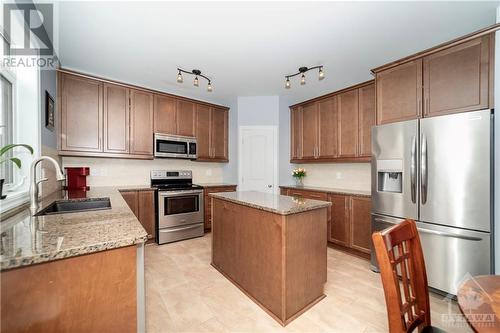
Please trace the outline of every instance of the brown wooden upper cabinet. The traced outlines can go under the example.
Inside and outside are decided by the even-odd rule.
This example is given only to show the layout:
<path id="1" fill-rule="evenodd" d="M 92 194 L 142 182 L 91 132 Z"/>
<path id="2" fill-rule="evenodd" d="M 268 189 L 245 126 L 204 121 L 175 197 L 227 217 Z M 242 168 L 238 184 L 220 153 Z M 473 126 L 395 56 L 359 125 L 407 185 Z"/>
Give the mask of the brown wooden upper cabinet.
<path id="1" fill-rule="evenodd" d="M 196 110 L 195 103 L 189 101 L 181 100 L 177 100 L 177 135 L 193 137 L 195 136 L 195 129 L 196 125 L 195 121 L 196 117 Z"/>
<path id="2" fill-rule="evenodd" d="M 130 149 L 130 135 L 129 131 L 130 111 L 129 105 L 130 91 L 128 88 L 122 86 L 106 83 L 104 86 L 104 152 L 115 153 L 129 153 Z"/>
<path id="3" fill-rule="evenodd" d="M 177 107 L 176 99 L 172 97 L 164 95 L 158 94 L 154 94 L 154 121 L 155 133 L 170 134 L 177 134 Z"/>
<path id="4" fill-rule="evenodd" d="M 369 82 L 346 89 L 341 92 L 331 94 L 323 98 L 291 107 L 291 162 L 299 162 L 346 161 L 368 161 L 371 156 L 371 128 L 375 123 L 375 88 L 373 83 Z"/>
<path id="5" fill-rule="evenodd" d="M 205 103 L 199 103 L 183 98 L 154 92 L 136 87 L 63 70 L 58 70 L 58 81 L 59 134 L 58 149 L 60 155 L 153 159 L 154 147 L 154 132 L 159 133 L 194 137 L 198 137 L 198 142 L 200 161 L 228 162 L 228 109 Z"/>
<path id="6" fill-rule="evenodd" d="M 131 138 L 130 151 L 133 154 L 153 156 L 153 123 L 154 119 L 153 106 L 153 94 L 146 91 L 130 89 L 130 116 L 131 120 L 130 133 Z"/>
<path id="7" fill-rule="evenodd" d="M 195 118 L 196 120 L 196 131 L 198 154 L 198 161 L 209 161 L 224 162 L 228 161 L 228 110 L 214 107 L 210 107 L 203 105 L 197 105 Z"/>
<path id="8" fill-rule="evenodd" d="M 358 89 L 358 108 L 359 106 L 358 117 L 359 132 L 358 139 L 358 157 L 371 157 L 371 129 L 376 123 L 375 100 L 375 84 L 371 84 Z"/>
<path id="9" fill-rule="evenodd" d="M 297 160 L 301 159 L 302 155 L 301 145 L 302 135 L 301 136 L 302 130 L 302 121 L 301 123 L 302 115 L 302 107 L 295 107 L 290 110 L 291 119 L 290 117 L 291 131 L 291 148 L 290 150 L 291 160 Z"/>
<path id="10" fill-rule="evenodd" d="M 488 108 L 489 104 L 489 94 L 490 36 L 487 35 L 430 55 L 423 58 L 424 112 L 425 117 L 430 116 L 477 110 Z"/>
<path id="11" fill-rule="evenodd" d="M 338 116 L 339 120 L 338 125 L 338 143 L 339 157 L 356 157 L 358 148 L 358 89 L 345 92 L 338 95 Z"/>
<path id="12" fill-rule="evenodd" d="M 408 60 L 395 65 L 383 66 L 373 70 L 376 75 L 377 124 L 382 124 L 400 121 L 482 109 L 493 107 L 492 83 L 493 57 L 493 34 L 488 34 L 475 38 L 468 37 L 464 42 L 455 41 L 449 46 L 445 45 L 422 52 Z"/>
<path id="13" fill-rule="evenodd" d="M 63 74 L 59 76 L 60 82 L 59 86 L 60 100 L 60 149 L 67 151 L 96 152 L 103 152 L 103 146 L 102 138 L 103 134 L 103 84 L 98 81 L 77 76 Z"/>

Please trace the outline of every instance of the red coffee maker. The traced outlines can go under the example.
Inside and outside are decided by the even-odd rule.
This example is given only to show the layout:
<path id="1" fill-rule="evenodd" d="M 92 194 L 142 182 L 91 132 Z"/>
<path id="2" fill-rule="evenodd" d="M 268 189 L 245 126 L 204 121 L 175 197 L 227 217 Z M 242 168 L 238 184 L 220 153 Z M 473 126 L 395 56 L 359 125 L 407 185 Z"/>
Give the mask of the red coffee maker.
<path id="1" fill-rule="evenodd" d="M 87 182 L 86 178 L 90 173 L 89 167 L 65 167 L 66 179 L 66 184 L 65 188 L 68 192 L 68 198 L 86 198 L 86 191 L 90 190 L 90 186 L 87 186 Z"/>

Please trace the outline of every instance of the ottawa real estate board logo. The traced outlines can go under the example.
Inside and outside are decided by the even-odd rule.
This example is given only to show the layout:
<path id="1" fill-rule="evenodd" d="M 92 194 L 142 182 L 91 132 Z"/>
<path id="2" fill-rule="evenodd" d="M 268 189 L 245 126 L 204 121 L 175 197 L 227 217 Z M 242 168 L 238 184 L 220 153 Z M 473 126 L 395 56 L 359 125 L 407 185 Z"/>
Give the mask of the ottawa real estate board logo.
<path id="1" fill-rule="evenodd" d="M 53 41 L 53 4 L 45 3 L 40 4 L 26 3 L 3 3 L 3 20 L 4 24 L 2 33 L 3 41 L 2 65 L 4 68 L 25 67 L 33 67 L 43 69 L 55 69 L 58 61 L 54 53 Z"/>

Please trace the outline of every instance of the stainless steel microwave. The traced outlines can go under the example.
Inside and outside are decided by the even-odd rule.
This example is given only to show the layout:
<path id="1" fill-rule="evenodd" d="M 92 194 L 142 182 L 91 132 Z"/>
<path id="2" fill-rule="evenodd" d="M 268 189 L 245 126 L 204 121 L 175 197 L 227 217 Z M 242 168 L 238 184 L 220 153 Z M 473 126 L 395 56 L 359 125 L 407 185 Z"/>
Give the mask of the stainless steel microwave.
<path id="1" fill-rule="evenodd" d="M 168 135 L 157 133 L 155 133 L 154 138 L 154 153 L 155 157 L 172 158 L 197 159 L 197 140 L 195 137 L 191 137 Z"/>

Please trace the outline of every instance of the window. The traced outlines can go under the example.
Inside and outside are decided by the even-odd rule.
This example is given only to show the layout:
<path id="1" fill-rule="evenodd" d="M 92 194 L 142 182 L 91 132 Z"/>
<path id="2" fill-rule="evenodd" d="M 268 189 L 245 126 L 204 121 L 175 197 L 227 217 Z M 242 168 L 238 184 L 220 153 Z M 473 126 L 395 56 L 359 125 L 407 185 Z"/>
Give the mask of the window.
<path id="1" fill-rule="evenodd" d="M 12 91 L 13 93 L 12 83 L 6 79 L 3 75 L 0 75 L 0 106 L 1 110 L 0 123 L 0 147 L 13 143 L 12 131 L 13 127 L 13 121 L 12 123 L 13 114 Z M 14 167 L 12 163 L 4 163 L 0 169 L 0 178 L 5 179 L 5 184 L 12 184 L 14 180 L 13 177 L 13 167 Z M 12 153 L 10 151 L 7 157 Z"/>

